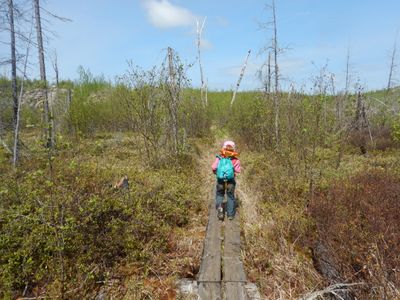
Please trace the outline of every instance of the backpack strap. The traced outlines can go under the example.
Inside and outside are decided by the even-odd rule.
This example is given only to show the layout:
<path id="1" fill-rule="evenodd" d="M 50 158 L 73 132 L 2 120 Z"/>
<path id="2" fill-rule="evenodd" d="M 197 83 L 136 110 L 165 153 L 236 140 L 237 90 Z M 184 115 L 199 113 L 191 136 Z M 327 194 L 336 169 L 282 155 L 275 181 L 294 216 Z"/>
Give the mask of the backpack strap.
<path id="1" fill-rule="evenodd" d="M 216 155 L 216 157 L 220 159 L 227 158 L 231 160 L 235 157 L 227 156 L 229 157 L 224 157 L 220 155 Z"/>

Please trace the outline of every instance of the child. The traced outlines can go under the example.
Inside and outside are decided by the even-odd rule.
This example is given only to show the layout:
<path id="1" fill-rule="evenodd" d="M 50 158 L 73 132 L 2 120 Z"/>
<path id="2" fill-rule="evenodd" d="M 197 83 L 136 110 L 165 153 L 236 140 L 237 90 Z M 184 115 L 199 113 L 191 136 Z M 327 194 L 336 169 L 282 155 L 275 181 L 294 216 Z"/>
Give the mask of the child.
<path id="1" fill-rule="evenodd" d="M 233 220 L 235 216 L 236 212 L 236 204 L 235 195 L 234 195 L 236 183 L 235 179 L 237 174 L 241 172 L 240 160 L 237 158 L 239 153 L 235 152 L 235 148 L 236 149 L 234 141 L 225 141 L 219 155 L 217 155 L 215 160 L 212 166 L 213 173 L 216 174 L 217 179 L 216 190 L 216 207 L 218 211 L 218 218 L 223 221 L 224 217 L 224 211 L 222 206 L 224 198 L 225 192 L 226 190 L 227 198 L 227 215 L 229 220 Z"/>

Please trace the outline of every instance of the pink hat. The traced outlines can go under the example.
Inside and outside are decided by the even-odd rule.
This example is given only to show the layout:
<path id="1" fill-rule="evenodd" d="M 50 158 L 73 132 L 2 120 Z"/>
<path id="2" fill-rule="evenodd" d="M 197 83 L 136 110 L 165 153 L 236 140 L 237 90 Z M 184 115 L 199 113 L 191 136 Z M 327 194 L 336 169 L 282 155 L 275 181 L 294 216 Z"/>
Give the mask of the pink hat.
<path id="1" fill-rule="evenodd" d="M 223 149 L 226 149 L 228 147 L 232 147 L 234 150 L 235 148 L 236 147 L 234 142 L 232 141 L 225 141 L 223 144 Z"/>

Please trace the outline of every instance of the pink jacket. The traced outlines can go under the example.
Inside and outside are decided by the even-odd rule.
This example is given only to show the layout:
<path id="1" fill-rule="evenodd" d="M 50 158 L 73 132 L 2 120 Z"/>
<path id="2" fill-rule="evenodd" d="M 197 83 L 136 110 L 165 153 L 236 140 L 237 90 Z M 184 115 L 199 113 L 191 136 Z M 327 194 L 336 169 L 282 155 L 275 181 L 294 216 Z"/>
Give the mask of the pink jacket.
<path id="1" fill-rule="evenodd" d="M 239 173 L 241 172 L 240 160 L 237 158 L 232 158 L 232 163 L 234 167 L 235 176 Z M 213 173 L 215 173 L 217 169 L 219 161 L 219 159 L 217 156 L 213 164 L 212 165 L 212 169 Z"/>

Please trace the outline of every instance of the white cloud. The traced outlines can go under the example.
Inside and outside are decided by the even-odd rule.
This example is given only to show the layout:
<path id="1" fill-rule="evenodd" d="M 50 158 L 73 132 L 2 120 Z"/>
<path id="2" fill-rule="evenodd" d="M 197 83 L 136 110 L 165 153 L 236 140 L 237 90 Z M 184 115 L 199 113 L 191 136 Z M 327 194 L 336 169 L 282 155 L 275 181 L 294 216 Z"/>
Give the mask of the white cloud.
<path id="1" fill-rule="evenodd" d="M 142 4 L 146 11 L 149 20 L 151 24 L 158 28 L 162 29 L 166 29 L 176 27 L 180 27 L 191 26 L 195 24 L 196 18 L 194 14 L 187 9 L 174 5 L 168 0 L 142 0 Z"/>
<path id="2" fill-rule="evenodd" d="M 216 19 L 217 24 L 223 27 L 225 27 L 229 26 L 230 22 L 226 18 L 221 16 L 217 16 Z"/>

